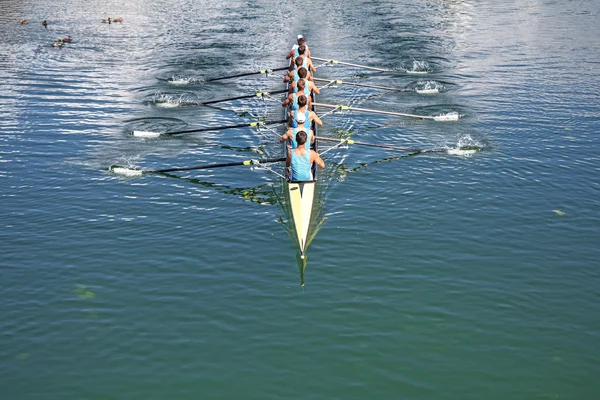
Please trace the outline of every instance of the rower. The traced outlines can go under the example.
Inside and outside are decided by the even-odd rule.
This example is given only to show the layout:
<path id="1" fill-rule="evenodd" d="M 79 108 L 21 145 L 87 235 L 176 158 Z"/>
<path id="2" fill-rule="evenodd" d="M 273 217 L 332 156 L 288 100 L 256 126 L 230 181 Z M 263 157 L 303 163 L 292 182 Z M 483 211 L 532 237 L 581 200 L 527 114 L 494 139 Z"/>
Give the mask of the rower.
<path id="1" fill-rule="evenodd" d="M 284 78 L 283 82 L 285 83 L 293 81 L 295 82 L 302 77 L 299 76 L 300 70 L 304 69 L 306 72 L 306 76 L 304 77 L 312 81 L 312 75 L 308 69 L 302 66 L 303 62 L 303 58 L 300 56 L 295 59 L 295 68 L 290 67 L 290 71 L 288 73 Z"/>
<path id="2" fill-rule="evenodd" d="M 308 108 L 310 109 L 312 104 L 312 99 L 310 95 L 311 91 L 307 84 L 313 83 L 305 79 L 301 79 L 297 81 L 297 86 L 294 92 L 289 94 L 288 96 L 282 104 L 283 108 L 284 107 L 289 105 L 292 110 L 296 110 L 299 108 L 297 100 L 299 96 L 303 94 L 306 96 Z"/>
<path id="3" fill-rule="evenodd" d="M 292 47 L 292 48 L 286 57 L 286 59 L 289 59 L 293 57 L 297 57 L 299 55 L 298 52 L 298 48 L 303 44 L 306 48 L 306 54 L 310 59 L 310 51 L 306 42 L 306 40 L 302 35 L 298 35 L 297 38 L 297 44 Z"/>
<path id="4" fill-rule="evenodd" d="M 310 139 L 310 144 L 314 143 L 314 133 L 312 129 L 306 129 L 303 125 L 296 128 L 289 128 L 287 132 L 279 138 L 280 143 L 288 140 L 292 148 L 294 149 L 298 147 L 298 144 L 296 140 L 297 133 L 301 131 L 308 132 Z"/>
<path id="5" fill-rule="evenodd" d="M 310 58 L 306 53 L 306 47 L 303 45 L 298 48 L 298 53 L 299 55 L 295 57 L 293 62 L 290 66 L 290 70 L 299 68 L 299 64 L 296 62 L 297 58 L 302 57 L 302 64 L 301 66 L 305 68 L 310 72 L 316 72 L 316 69 Z"/>
<path id="6" fill-rule="evenodd" d="M 311 172 L 312 162 L 316 163 L 320 168 L 324 168 L 325 166 L 324 162 L 318 153 L 307 148 L 306 149 L 307 134 L 303 131 L 299 131 L 296 136 L 296 141 L 299 146 L 294 149 L 288 147 L 286 158 L 286 167 L 291 167 L 290 181 L 301 181 L 314 180 Z"/>
<path id="7" fill-rule="evenodd" d="M 305 80 L 307 86 L 310 92 L 314 92 L 316 94 L 320 94 L 320 90 L 311 79 L 307 78 L 308 73 L 305 68 L 300 68 L 297 72 L 297 78 L 289 86 L 289 93 L 294 93 L 298 91 L 297 81 L 301 80 Z"/>
<path id="8" fill-rule="evenodd" d="M 296 128 L 300 126 L 304 126 L 306 130 L 310 130 L 311 126 L 313 122 L 322 127 L 322 122 L 315 112 L 310 110 L 307 106 L 307 97 L 304 95 L 300 95 L 298 98 L 298 104 L 299 108 L 298 110 L 294 110 L 289 113 L 289 127 Z"/>

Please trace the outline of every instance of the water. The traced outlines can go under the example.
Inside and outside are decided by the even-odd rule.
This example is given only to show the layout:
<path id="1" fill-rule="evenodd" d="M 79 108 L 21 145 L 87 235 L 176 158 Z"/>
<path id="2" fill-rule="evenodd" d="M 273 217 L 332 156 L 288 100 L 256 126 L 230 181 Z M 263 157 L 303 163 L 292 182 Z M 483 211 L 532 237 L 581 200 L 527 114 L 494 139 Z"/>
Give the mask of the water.
<path id="1" fill-rule="evenodd" d="M 0 391 L 2 399 L 157 398 L 337 399 L 392 398 L 417 399 L 589 399 L 597 397 L 600 349 L 599 238 L 599 38 L 597 2 L 520 1 L 515 3 L 447 1 L 309 3 L 310 15 L 292 2 L 63 2 L 3 1 L 0 23 L 3 40 L 0 50 L 0 181 L 2 208 L 0 215 Z M 299 32 L 307 36 L 313 55 L 397 70 L 386 75 L 349 67 L 318 65 L 321 77 L 409 89 L 439 89 L 439 93 L 397 92 L 340 85 L 322 90 L 319 102 L 430 116 L 458 112 L 459 122 L 444 122 L 350 112 L 326 115 L 321 135 L 334 136 L 349 130 L 356 141 L 421 148 L 449 148 L 471 144 L 485 149 L 469 156 L 435 153 L 406 157 L 394 151 L 357 146 L 327 151 L 331 144 L 320 143 L 327 165 L 321 189 L 324 221 L 310 246 L 306 266 L 298 262 L 296 247 L 280 220 L 287 216 L 277 200 L 281 180 L 274 172 L 241 167 L 127 178 L 106 171 L 112 164 L 148 170 L 280 156 L 277 125 L 270 130 L 240 129 L 149 139 L 131 137 L 131 130 L 167 131 L 245 123 L 258 117 L 281 118 L 280 101 L 240 100 L 207 108 L 197 103 L 283 87 L 278 74 L 209 83 L 205 79 L 278 66 Z M 57 49 L 50 44 L 69 34 L 74 40 Z M 123 17 L 123 23 L 102 24 L 102 18 Z"/>

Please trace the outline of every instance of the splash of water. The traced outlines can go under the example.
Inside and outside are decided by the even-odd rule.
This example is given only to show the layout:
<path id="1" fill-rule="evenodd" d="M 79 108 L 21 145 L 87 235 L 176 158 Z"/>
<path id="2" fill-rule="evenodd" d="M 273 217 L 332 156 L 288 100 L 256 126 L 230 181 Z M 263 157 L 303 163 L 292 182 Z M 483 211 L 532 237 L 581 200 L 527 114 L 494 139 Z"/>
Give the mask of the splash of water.
<path id="1" fill-rule="evenodd" d="M 152 103 L 157 107 L 168 108 L 172 108 L 184 106 L 193 106 L 198 104 L 198 102 L 194 100 L 189 99 L 188 95 L 182 94 L 178 96 L 159 92 L 157 92 L 152 98 Z"/>
<path id="2" fill-rule="evenodd" d="M 440 114 L 432 118 L 436 121 L 445 121 L 443 122 L 450 121 L 458 121 L 461 115 L 457 112 L 451 112 L 444 114 Z"/>
<path id="3" fill-rule="evenodd" d="M 113 166 L 115 167 L 111 167 L 110 171 L 116 174 L 121 175 L 128 177 L 132 177 L 141 176 L 143 173 L 143 171 L 134 169 L 126 168 L 127 167 Z"/>
<path id="4" fill-rule="evenodd" d="M 427 61 L 423 60 L 413 60 L 411 68 L 407 68 L 406 72 L 412 74 L 426 74 L 430 72 L 431 72 L 431 70 Z"/>
<path id="5" fill-rule="evenodd" d="M 195 77 L 189 77 L 175 76 L 175 75 L 167 79 L 167 82 L 172 85 L 176 85 L 179 86 L 195 84 L 200 83 L 203 81 L 201 78 Z"/>
<path id="6" fill-rule="evenodd" d="M 475 153 L 482 150 L 483 148 L 479 143 L 468 134 L 463 135 L 459 136 L 455 148 L 448 148 L 448 154 L 453 155 L 466 156 L 470 156 Z"/>
<path id="7" fill-rule="evenodd" d="M 440 92 L 443 88 L 443 85 L 435 81 L 418 81 L 416 88 L 415 86 L 415 91 L 420 94 L 436 94 Z"/>

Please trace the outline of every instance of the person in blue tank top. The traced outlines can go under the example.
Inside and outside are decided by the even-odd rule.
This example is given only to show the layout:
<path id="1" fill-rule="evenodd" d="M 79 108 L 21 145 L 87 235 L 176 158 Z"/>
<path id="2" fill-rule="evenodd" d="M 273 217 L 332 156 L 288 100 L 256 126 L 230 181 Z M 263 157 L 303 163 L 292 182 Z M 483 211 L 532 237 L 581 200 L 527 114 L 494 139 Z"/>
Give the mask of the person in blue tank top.
<path id="1" fill-rule="evenodd" d="M 311 108 L 312 99 L 310 95 L 310 91 L 306 84 L 308 82 L 305 80 L 299 80 L 297 83 L 297 91 L 293 93 L 289 94 L 282 104 L 284 107 L 289 105 L 292 110 L 296 110 L 299 108 L 298 101 L 298 96 L 302 95 L 306 96 L 309 109 Z"/>
<path id="2" fill-rule="evenodd" d="M 314 92 L 316 95 L 320 94 L 320 90 L 311 79 L 307 79 L 308 72 L 305 68 L 301 68 L 296 72 L 298 79 L 293 81 L 294 76 L 291 77 L 291 83 L 289 86 L 289 92 L 290 94 L 298 91 L 298 87 L 297 85 L 300 80 L 305 80 L 308 88 L 310 92 Z"/>
<path id="3" fill-rule="evenodd" d="M 315 112 L 310 110 L 307 106 L 307 97 L 301 94 L 298 98 L 299 109 L 291 111 L 289 115 L 288 125 L 293 128 L 304 126 L 307 130 L 311 128 L 312 122 L 322 127 L 322 122 Z"/>
<path id="4" fill-rule="evenodd" d="M 288 73 L 284 78 L 283 83 L 292 82 L 296 82 L 300 79 L 304 79 L 305 78 L 312 81 L 312 74 L 306 68 L 302 66 L 302 58 L 298 56 L 295 60 L 297 68 L 291 68 Z M 299 74 L 302 70 L 306 71 L 304 78 Z"/>
<path id="5" fill-rule="evenodd" d="M 299 131 L 296 136 L 296 140 L 298 145 L 295 149 L 288 148 L 286 159 L 286 166 L 291 168 L 291 173 L 290 177 L 292 181 L 303 181 L 312 180 L 313 178 L 311 171 L 311 167 L 313 162 L 317 164 L 320 168 L 324 168 L 324 162 L 316 151 L 312 151 L 306 148 L 307 134 L 303 131 Z"/>
<path id="6" fill-rule="evenodd" d="M 297 44 L 292 47 L 292 48 L 286 57 L 286 59 L 289 59 L 293 57 L 297 57 L 299 55 L 298 52 L 298 48 L 303 44 L 306 48 L 306 54 L 309 58 L 310 56 L 310 51 L 306 42 L 306 40 L 302 35 L 298 35 L 297 40 Z"/>
<path id="7" fill-rule="evenodd" d="M 306 50 L 305 46 L 300 46 L 298 49 L 298 53 L 299 55 L 295 57 L 293 62 L 291 66 L 294 68 L 292 69 L 298 69 L 300 66 L 298 62 L 296 61 L 299 57 L 300 58 L 302 59 L 302 63 L 301 67 L 303 67 L 307 69 L 310 73 L 316 72 L 316 68 L 312 62 L 312 60 L 305 54 Z"/>
<path id="8" fill-rule="evenodd" d="M 301 131 L 308 132 L 309 136 L 310 143 L 312 144 L 314 141 L 314 133 L 312 129 L 307 130 L 302 126 L 303 127 L 293 128 L 289 128 L 287 132 L 280 137 L 280 142 L 282 142 L 288 139 L 293 149 L 297 148 L 298 146 L 296 139 L 297 134 Z"/>

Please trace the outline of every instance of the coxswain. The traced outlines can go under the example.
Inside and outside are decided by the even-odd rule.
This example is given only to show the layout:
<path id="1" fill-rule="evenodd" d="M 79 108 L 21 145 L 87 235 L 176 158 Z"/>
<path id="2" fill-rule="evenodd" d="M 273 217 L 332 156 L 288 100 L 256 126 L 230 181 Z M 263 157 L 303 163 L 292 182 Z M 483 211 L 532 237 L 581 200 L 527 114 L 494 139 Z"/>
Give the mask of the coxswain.
<path id="1" fill-rule="evenodd" d="M 299 55 L 298 50 L 298 48 L 303 44 L 306 48 L 306 54 L 310 59 L 310 51 L 306 42 L 306 40 L 302 35 L 298 35 L 297 38 L 297 44 L 294 45 L 286 57 L 286 59 L 289 59 L 293 57 L 297 57 Z"/>
<path id="2" fill-rule="evenodd" d="M 325 164 L 319 154 L 315 151 L 313 151 L 306 147 L 307 135 L 305 131 L 299 131 L 296 136 L 296 141 L 299 146 L 294 149 L 288 147 L 286 158 L 286 167 L 291 167 L 290 181 L 305 181 L 314 180 L 311 172 L 312 162 L 316 163 L 320 168 L 324 168 Z"/>

